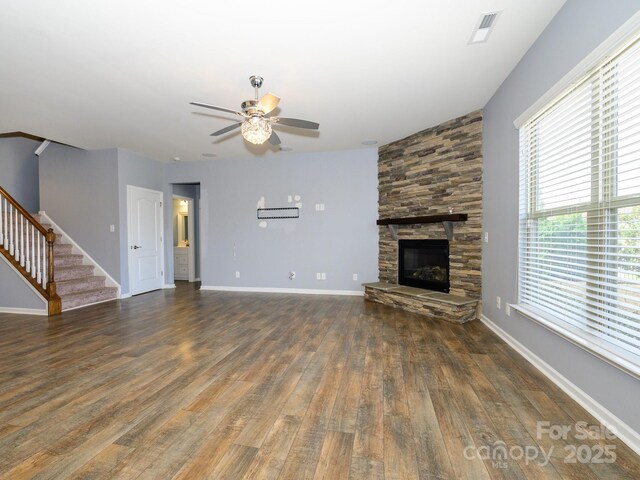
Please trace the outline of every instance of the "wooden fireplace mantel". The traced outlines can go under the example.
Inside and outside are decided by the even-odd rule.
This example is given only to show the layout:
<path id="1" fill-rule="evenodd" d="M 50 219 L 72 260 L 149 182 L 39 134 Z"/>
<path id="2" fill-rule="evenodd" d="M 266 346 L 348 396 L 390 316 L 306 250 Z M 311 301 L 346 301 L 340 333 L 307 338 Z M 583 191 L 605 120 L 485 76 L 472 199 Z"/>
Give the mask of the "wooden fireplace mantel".
<path id="1" fill-rule="evenodd" d="M 468 214 L 442 214 L 438 215 L 422 216 L 391 218 L 386 218 L 378 219 L 376 223 L 380 226 L 387 225 L 394 240 L 397 240 L 397 229 L 398 225 L 412 225 L 419 224 L 442 223 L 449 241 L 453 240 L 453 228 L 454 222 L 465 222 L 468 218 Z"/>
<path id="2" fill-rule="evenodd" d="M 467 214 L 442 214 L 439 215 L 407 217 L 395 218 L 385 218 L 377 220 L 377 225 L 389 225 L 391 224 L 398 225 L 436 223 L 447 221 L 452 222 L 465 221 L 469 218 Z"/>

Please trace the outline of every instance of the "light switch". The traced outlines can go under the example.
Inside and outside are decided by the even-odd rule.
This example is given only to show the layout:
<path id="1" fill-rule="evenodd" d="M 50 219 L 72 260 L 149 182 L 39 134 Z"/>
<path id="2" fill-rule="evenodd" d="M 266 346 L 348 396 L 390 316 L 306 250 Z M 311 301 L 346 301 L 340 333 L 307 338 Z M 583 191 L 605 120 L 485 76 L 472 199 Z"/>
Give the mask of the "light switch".
<path id="1" fill-rule="evenodd" d="M 111 224 L 113 225 L 110 225 L 109 229 L 111 233 L 114 233 L 115 231 L 115 225 Z"/>

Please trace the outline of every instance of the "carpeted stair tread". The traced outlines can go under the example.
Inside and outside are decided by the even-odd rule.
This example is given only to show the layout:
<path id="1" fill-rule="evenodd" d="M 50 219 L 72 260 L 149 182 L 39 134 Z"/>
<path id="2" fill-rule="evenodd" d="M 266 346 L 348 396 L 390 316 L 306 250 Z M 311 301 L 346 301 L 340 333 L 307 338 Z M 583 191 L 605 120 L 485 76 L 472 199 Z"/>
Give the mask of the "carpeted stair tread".
<path id="1" fill-rule="evenodd" d="M 54 255 L 66 255 L 71 254 L 73 249 L 73 245 L 69 244 L 61 243 L 56 242 L 55 244 L 54 242 Z"/>
<path id="2" fill-rule="evenodd" d="M 108 300 L 117 299 L 117 288 L 113 287 L 103 287 L 96 289 L 83 291 L 62 296 L 62 308 L 63 310 Z"/>
<path id="3" fill-rule="evenodd" d="M 58 295 L 62 297 L 67 295 L 84 291 L 97 289 L 105 286 L 105 277 L 101 276 L 87 276 L 83 277 L 60 281 L 56 281 L 57 291 Z"/>
<path id="4" fill-rule="evenodd" d="M 93 276 L 94 272 L 94 267 L 91 265 L 76 265 L 72 266 L 56 267 L 55 270 L 55 276 L 56 282 L 61 281 L 75 279 L 82 277 L 88 277 Z"/>
<path id="5" fill-rule="evenodd" d="M 83 255 L 79 254 L 63 254 L 61 255 L 54 255 L 54 266 L 57 267 L 71 266 L 82 265 L 83 259 Z"/>

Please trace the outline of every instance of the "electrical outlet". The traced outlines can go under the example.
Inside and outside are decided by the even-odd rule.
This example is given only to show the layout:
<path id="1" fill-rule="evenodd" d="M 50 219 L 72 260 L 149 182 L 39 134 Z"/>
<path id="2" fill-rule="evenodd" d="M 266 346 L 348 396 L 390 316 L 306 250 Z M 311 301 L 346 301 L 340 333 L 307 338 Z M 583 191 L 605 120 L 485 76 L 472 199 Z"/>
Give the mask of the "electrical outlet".
<path id="1" fill-rule="evenodd" d="M 289 274 L 289 279 L 292 280 L 296 278 L 296 272 L 294 271 L 290 271 Z"/>
<path id="2" fill-rule="evenodd" d="M 321 273 L 321 280 L 326 280 L 326 273 Z"/>
<path id="3" fill-rule="evenodd" d="M 502 297 L 498 296 L 496 298 L 496 307 L 499 309 L 501 309 L 501 298 Z"/>
<path id="4" fill-rule="evenodd" d="M 353 281 L 357 281 L 358 279 L 358 275 L 359 274 L 355 273 L 353 275 Z"/>
<path id="5" fill-rule="evenodd" d="M 240 278 L 240 272 L 238 271 L 235 272 L 235 277 L 238 278 Z"/>
<path id="6" fill-rule="evenodd" d="M 507 316 L 510 316 L 511 312 L 511 308 L 509 304 L 506 304 L 505 307 L 505 311 Z"/>
<path id="7" fill-rule="evenodd" d="M 484 242 L 487 243 L 489 242 L 489 232 L 485 232 L 484 235 Z"/>

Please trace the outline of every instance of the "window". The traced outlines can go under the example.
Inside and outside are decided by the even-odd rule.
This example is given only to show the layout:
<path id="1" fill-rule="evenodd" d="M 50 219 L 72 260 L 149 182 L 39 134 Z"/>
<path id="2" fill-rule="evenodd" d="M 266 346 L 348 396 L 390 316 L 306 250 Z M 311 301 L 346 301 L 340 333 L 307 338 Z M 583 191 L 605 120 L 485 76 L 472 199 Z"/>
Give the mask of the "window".
<path id="1" fill-rule="evenodd" d="M 559 326 L 567 326 L 594 344 L 611 346 L 613 351 L 631 353 L 635 363 L 640 364 L 640 42 L 636 40 L 605 61 L 563 95 L 535 115 L 520 128 L 520 193 L 519 304 Z"/>

